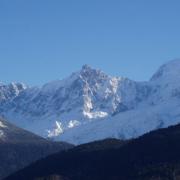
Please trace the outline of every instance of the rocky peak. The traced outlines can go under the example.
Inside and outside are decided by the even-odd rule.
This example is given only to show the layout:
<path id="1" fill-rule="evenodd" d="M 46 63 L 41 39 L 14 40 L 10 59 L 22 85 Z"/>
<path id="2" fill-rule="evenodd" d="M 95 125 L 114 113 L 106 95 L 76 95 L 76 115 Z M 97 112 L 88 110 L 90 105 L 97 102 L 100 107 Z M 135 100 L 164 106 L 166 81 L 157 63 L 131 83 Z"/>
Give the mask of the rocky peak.
<path id="1" fill-rule="evenodd" d="M 91 67 L 88 65 L 83 65 L 83 66 L 80 72 L 80 78 L 87 82 L 91 83 L 89 84 L 93 83 L 97 83 L 107 79 L 109 76 L 105 74 L 105 73 L 98 69 L 95 69 Z"/>
<path id="2" fill-rule="evenodd" d="M 0 101 L 3 102 L 10 100 L 11 100 L 17 96 L 28 87 L 21 83 L 13 83 L 15 82 L 11 83 L 7 85 L 1 83 L 0 86 Z"/>

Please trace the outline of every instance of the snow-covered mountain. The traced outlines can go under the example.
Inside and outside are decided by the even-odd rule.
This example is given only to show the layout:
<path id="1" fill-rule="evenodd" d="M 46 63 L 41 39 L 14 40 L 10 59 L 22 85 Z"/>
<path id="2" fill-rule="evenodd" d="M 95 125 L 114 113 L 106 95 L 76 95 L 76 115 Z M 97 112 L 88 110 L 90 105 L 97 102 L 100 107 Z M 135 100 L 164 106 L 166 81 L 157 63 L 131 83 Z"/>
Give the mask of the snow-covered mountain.
<path id="1" fill-rule="evenodd" d="M 180 60 L 173 60 L 162 66 L 153 76 L 148 82 L 136 82 L 126 78 L 120 77 L 112 77 L 107 75 L 103 72 L 84 65 L 80 71 L 72 74 L 71 76 L 65 79 L 48 83 L 41 87 L 34 87 L 30 88 L 23 85 L 12 98 L 6 98 L 6 102 L 1 105 L 0 114 L 17 125 L 42 136 L 78 144 L 110 137 L 122 138 L 126 139 L 139 136 L 151 130 L 175 124 L 180 123 Z M 7 93 L 3 91 L 2 95 Z"/>

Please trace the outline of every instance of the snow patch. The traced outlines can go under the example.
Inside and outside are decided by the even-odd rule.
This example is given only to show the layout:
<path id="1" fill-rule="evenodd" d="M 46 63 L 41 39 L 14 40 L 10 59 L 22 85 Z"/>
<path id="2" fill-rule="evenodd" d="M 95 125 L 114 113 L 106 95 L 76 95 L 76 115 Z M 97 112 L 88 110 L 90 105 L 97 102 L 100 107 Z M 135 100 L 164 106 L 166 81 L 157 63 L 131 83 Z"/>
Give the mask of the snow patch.
<path id="1" fill-rule="evenodd" d="M 85 117 L 87 117 L 89 119 L 95 119 L 100 118 L 104 118 L 108 116 L 108 113 L 106 112 L 96 111 L 98 112 L 86 112 L 84 111 L 83 113 Z"/>
<path id="2" fill-rule="evenodd" d="M 48 138 L 51 138 L 56 137 L 63 133 L 63 130 L 62 123 L 58 121 L 55 122 L 55 128 L 54 126 L 53 130 L 49 130 L 47 131 L 48 133 Z"/>
<path id="3" fill-rule="evenodd" d="M 7 128 L 6 124 L 5 126 L 0 120 L 0 128 Z"/>
<path id="4" fill-rule="evenodd" d="M 75 120 L 70 120 L 68 124 L 68 128 L 73 128 L 80 125 L 81 123 L 79 121 Z"/>
<path id="5" fill-rule="evenodd" d="M 1 129 L 0 131 L 0 138 L 3 138 L 4 137 L 4 133 Z"/>

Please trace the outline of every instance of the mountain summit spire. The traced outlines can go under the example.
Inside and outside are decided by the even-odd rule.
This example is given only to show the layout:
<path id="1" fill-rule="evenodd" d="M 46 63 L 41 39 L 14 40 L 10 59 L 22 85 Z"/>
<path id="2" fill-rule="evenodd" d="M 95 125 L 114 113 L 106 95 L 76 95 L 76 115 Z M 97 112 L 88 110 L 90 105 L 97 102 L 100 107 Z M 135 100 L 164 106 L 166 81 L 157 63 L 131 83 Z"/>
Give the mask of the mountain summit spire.
<path id="1" fill-rule="evenodd" d="M 82 66 L 82 70 L 86 70 L 93 69 L 87 64 L 86 64 Z"/>

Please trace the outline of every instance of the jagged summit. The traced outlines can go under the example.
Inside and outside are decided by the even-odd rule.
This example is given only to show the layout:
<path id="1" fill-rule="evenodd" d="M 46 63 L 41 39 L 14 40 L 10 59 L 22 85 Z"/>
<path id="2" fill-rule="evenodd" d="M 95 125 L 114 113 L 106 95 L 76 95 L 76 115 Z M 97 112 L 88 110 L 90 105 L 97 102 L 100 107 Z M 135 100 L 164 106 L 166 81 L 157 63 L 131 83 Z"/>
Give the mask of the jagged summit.
<path id="1" fill-rule="evenodd" d="M 93 67 L 87 64 L 84 64 L 82 67 L 80 72 L 86 71 L 91 72 L 95 72 L 93 71 L 104 73 L 104 74 L 106 73 L 101 70 L 101 69 Z"/>
<path id="2" fill-rule="evenodd" d="M 84 65 L 82 68 L 82 69 L 78 75 L 78 78 L 82 81 L 91 85 L 91 86 L 94 85 L 99 85 L 97 84 L 102 83 L 108 80 L 109 78 L 110 80 L 110 76 L 109 76 L 102 71 L 98 69 L 93 68 L 87 65 Z"/>
<path id="3" fill-rule="evenodd" d="M 87 70 L 91 70 L 92 69 L 90 65 L 86 64 L 85 64 L 81 67 L 83 68 L 81 69 L 86 71 Z"/>
<path id="4" fill-rule="evenodd" d="M 81 70 L 78 71 L 73 73 L 69 76 L 63 79 L 58 80 L 50 82 L 46 84 L 42 87 L 42 90 L 45 92 L 56 91 L 61 88 L 74 86 L 75 84 L 76 86 L 78 85 L 82 87 L 86 83 L 95 84 L 102 81 L 106 80 L 110 77 L 107 75 L 102 71 L 98 69 L 93 68 L 90 66 L 86 64 L 82 66 Z"/>
<path id="5" fill-rule="evenodd" d="M 90 66 L 86 64 L 84 65 L 83 65 L 80 71 L 81 76 L 83 74 L 91 74 L 97 71 L 99 70 L 97 70 L 94 68 L 93 68 Z"/>

